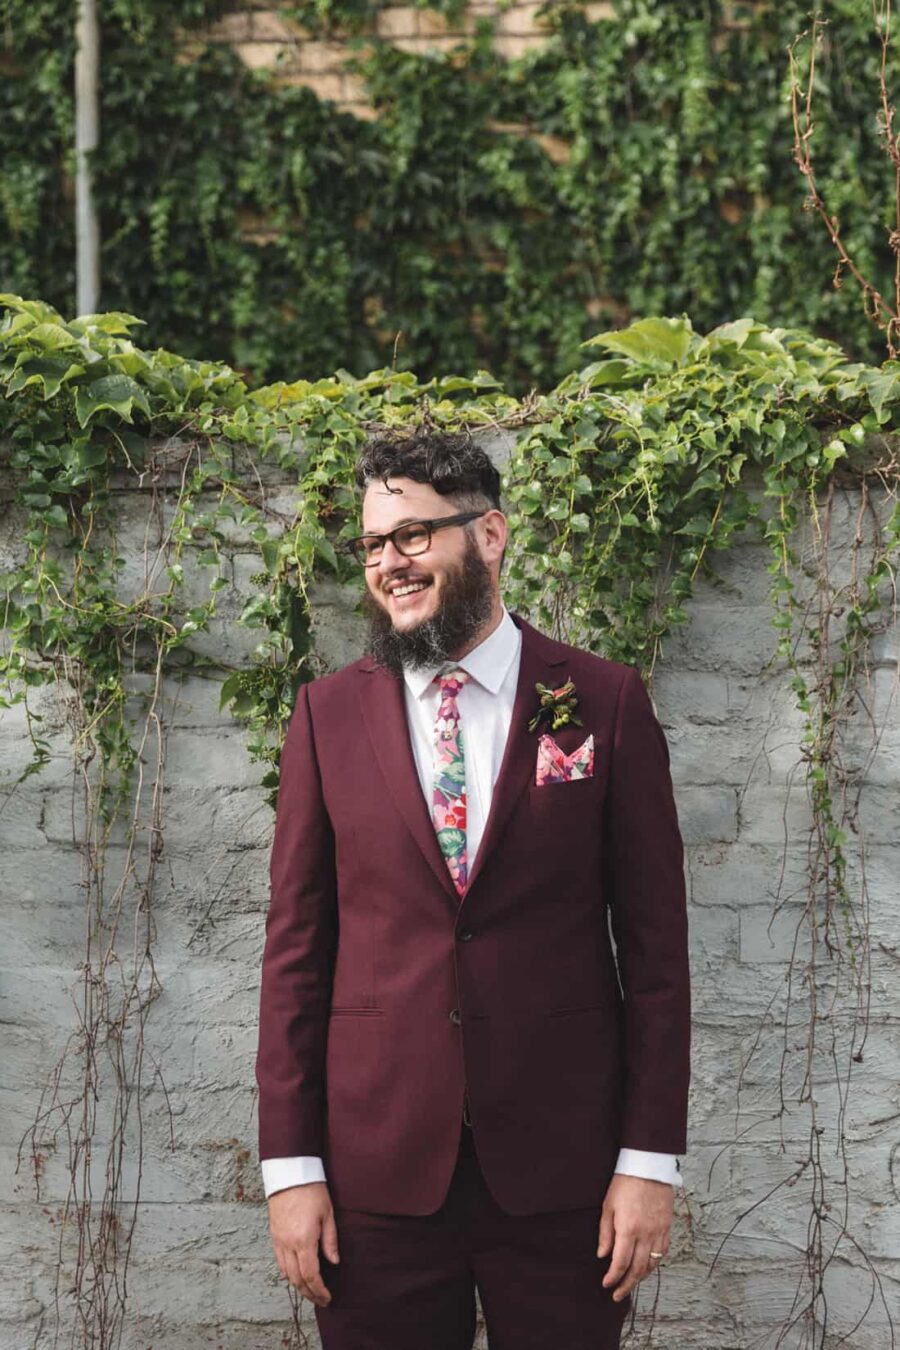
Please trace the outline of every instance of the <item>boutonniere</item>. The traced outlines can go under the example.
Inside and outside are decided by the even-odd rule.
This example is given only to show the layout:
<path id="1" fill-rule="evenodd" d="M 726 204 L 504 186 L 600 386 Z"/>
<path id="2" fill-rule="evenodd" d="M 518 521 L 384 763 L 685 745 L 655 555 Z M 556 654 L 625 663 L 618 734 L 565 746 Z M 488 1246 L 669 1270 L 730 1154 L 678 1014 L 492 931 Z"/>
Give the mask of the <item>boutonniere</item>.
<path id="1" fill-rule="evenodd" d="M 574 713 L 578 702 L 575 692 L 575 686 L 570 676 L 563 686 L 553 689 L 538 682 L 535 687 L 540 701 L 539 708 L 535 716 L 528 722 L 528 729 L 532 732 L 536 731 L 542 722 L 549 724 L 551 730 L 555 731 L 566 725 L 582 726 L 582 720 Z"/>

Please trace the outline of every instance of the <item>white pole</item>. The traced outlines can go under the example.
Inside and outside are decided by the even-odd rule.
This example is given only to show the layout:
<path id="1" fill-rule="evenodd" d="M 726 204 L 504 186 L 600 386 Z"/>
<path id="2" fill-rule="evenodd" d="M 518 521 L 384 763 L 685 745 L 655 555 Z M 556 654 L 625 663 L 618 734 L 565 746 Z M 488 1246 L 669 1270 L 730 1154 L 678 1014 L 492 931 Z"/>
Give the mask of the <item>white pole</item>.
<path id="1" fill-rule="evenodd" d="M 99 145 L 99 100 L 98 96 L 99 32 L 95 0 L 79 0 L 77 24 L 77 51 L 75 65 L 76 148 L 76 258 L 77 314 L 82 315 L 96 312 L 99 298 L 99 230 L 92 190 L 92 174 L 88 156 Z"/>

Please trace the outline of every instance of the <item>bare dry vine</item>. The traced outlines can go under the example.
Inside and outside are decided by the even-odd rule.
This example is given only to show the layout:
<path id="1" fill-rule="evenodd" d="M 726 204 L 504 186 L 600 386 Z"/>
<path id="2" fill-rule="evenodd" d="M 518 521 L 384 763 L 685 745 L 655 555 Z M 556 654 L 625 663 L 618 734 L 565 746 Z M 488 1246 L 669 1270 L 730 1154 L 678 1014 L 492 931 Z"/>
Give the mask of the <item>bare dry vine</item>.
<path id="1" fill-rule="evenodd" d="M 895 257 L 893 299 L 887 299 L 881 289 L 857 264 L 844 243 L 839 217 L 831 214 L 818 188 L 813 162 L 812 142 L 816 127 L 813 108 L 819 50 L 824 40 L 827 25 L 819 13 L 814 14 L 811 28 L 797 37 L 790 46 L 791 103 L 794 137 L 793 154 L 798 170 L 806 180 L 808 195 L 803 208 L 815 213 L 822 222 L 838 255 L 838 262 L 833 275 L 833 285 L 840 289 L 844 271 L 849 272 L 861 290 L 864 311 L 869 319 L 884 335 L 888 357 L 897 358 L 900 327 L 900 136 L 894 130 L 896 111 L 887 86 L 887 72 L 891 40 L 891 0 L 872 0 L 873 16 L 881 47 L 878 97 L 880 134 L 894 174 L 895 219 L 887 239 Z M 808 42 L 809 52 L 805 81 L 801 82 L 797 48 Z"/>
<path id="2" fill-rule="evenodd" d="M 163 614 L 146 626 L 139 621 L 160 608 L 151 583 L 173 550 L 172 528 L 163 525 L 164 498 L 154 490 L 150 520 L 157 519 L 157 546 L 144 552 L 144 592 L 132 606 L 134 625 L 113 638 L 118 658 L 131 664 L 99 692 L 93 672 L 64 649 L 53 661 L 53 673 L 70 732 L 73 754 L 72 843 L 80 858 L 85 927 L 80 979 L 72 992 L 76 1024 L 42 1092 L 33 1124 L 19 1143 L 18 1165 L 30 1161 L 38 1200 L 46 1160 L 63 1143 L 69 1182 L 65 1200 L 56 1216 L 58 1238 L 53 1345 L 57 1346 L 65 1320 L 61 1315 L 61 1296 L 74 1310 L 68 1344 L 88 1350 L 111 1350 L 121 1342 L 128 1295 L 128 1268 L 142 1185 L 143 1096 L 155 1082 L 166 1104 L 171 1149 L 176 1145 L 163 1072 L 145 1044 L 145 1021 L 161 990 L 154 959 L 155 924 L 152 904 L 162 852 L 166 738 L 163 713 L 165 636 L 171 629 Z M 129 679 L 140 672 L 145 687 L 133 696 L 143 704 L 143 721 L 116 763 L 96 735 L 114 704 L 123 712 Z M 89 510 L 82 524 L 84 543 L 101 526 Z M 185 494 L 185 463 L 174 518 Z M 157 634 L 156 651 L 148 651 L 147 632 Z M 79 604 L 76 569 L 73 603 Z M 116 874 L 109 876 L 110 859 L 116 859 Z"/>
<path id="3" fill-rule="evenodd" d="M 802 893 L 791 933 L 789 960 L 742 1061 L 736 1092 L 735 1144 L 764 1126 L 777 1121 L 781 1152 L 791 1159 L 789 1169 L 734 1221 L 715 1252 L 711 1272 L 732 1235 L 778 1193 L 805 1185 L 808 1209 L 806 1244 L 791 1306 L 779 1327 L 759 1340 L 775 1350 L 788 1343 L 800 1350 L 825 1350 L 834 1332 L 825 1278 L 832 1263 L 843 1261 L 865 1273 L 870 1283 L 867 1305 L 839 1341 L 848 1344 L 876 1300 L 884 1309 L 892 1348 L 895 1342 L 891 1310 L 879 1271 L 851 1229 L 851 1192 L 846 1139 L 851 1080 L 864 1059 L 871 1004 L 871 945 L 865 835 L 859 803 L 882 732 L 872 705 L 871 653 L 873 640 L 898 620 L 896 575 L 889 561 L 892 548 L 882 515 L 899 499 L 896 454 L 889 446 L 883 462 L 861 473 L 836 472 L 823 486 L 821 502 L 812 489 L 808 502 L 809 539 L 803 555 L 790 551 L 788 561 L 796 571 L 786 608 L 799 619 L 787 656 L 791 680 L 804 721 L 800 763 L 811 810 Z M 771 1112 L 749 1107 L 750 1122 L 741 1128 L 747 1073 L 767 1044 L 767 1031 L 780 1040 L 776 1109 Z M 859 494 L 847 576 L 834 580 L 832 534 L 836 500 L 851 510 L 848 489 Z M 784 812 L 784 850 L 768 931 L 782 914 L 791 915 L 798 892 L 786 888 L 789 851 L 797 843 L 789 820 L 790 786 Z M 882 582 L 888 593 L 875 605 L 872 579 Z M 800 578 L 811 584 L 803 595 Z"/>

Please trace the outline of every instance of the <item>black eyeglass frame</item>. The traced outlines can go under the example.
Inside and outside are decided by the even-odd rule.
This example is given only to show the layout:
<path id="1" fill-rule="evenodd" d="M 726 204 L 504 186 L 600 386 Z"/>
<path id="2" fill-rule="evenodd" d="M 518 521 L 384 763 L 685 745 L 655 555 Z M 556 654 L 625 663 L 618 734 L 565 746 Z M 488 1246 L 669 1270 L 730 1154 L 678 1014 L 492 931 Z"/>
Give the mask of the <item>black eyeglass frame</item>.
<path id="1" fill-rule="evenodd" d="M 379 565 L 385 543 L 390 540 L 394 548 L 403 556 L 418 556 L 428 551 L 431 546 L 431 536 L 437 530 L 454 525 L 464 525 L 487 514 L 487 509 L 427 520 L 412 520 L 404 522 L 385 534 L 367 533 L 348 540 L 345 545 L 346 550 L 365 568 Z M 395 537 L 398 533 L 413 526 L 426 527 L 428 533 L 426 545 L 412 554 L 407 553 L 399 546 Z M 358 551 L 366 539 L 379 540 L 381 545 L 379 556 L 374 561 L 369 561 Z"/>

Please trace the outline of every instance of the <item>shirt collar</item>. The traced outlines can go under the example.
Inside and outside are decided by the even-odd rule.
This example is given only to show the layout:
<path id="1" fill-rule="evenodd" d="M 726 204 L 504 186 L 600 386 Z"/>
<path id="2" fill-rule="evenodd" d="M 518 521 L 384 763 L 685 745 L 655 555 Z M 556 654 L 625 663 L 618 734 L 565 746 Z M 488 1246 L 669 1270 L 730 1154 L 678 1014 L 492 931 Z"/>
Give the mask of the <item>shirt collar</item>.
<path id="1" fill-rule="evenodd" d="M 414 698 L 420 698 L 432 683 L 436 675 L 444 670 L 462 669 L 490 693 L 496 695 L 499 691 L 520 648 L 521 642 L 521 633 L 512 620 L 506 608 L 496 629 L 476 647 L 460 660 L 426 668 L 404 669 L 404 680 Z"/>

